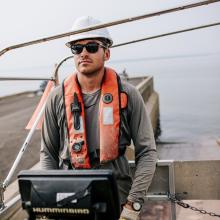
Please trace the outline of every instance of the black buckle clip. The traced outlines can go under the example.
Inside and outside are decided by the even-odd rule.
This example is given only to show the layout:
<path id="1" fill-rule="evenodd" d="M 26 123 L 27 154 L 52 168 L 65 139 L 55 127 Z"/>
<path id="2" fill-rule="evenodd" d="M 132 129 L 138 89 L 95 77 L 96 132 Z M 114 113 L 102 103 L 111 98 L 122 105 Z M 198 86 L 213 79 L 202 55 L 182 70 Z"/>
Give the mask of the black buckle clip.
<path id="1" fill-rule="evenodd" d="M 80 128 L 80 114 L 82 110 L 81 108 L 80 101 L 79 103 L 77 95 L 78 94 L 74 93 L 74 99 L 72 104 L 71 105 L 71 112 L 73 113 L 74 121 L 74 126 L 75 130 L 79 130 Z"/>

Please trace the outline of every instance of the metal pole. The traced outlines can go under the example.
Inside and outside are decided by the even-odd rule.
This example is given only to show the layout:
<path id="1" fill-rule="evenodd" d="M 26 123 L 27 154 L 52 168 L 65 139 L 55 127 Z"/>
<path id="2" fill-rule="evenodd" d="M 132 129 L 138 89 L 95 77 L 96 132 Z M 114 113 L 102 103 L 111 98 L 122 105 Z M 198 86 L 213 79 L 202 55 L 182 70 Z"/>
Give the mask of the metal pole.
<path id="1" fill-rule="evenodd" d="M 166 33 L 158 35 L 148 37 L 135 40 L 126 42 L 125 43 L 121 43 L 113 46 L 111 47 L 114 48 L 127 45 L 130 44 L 139 42 L 149 40 L 163 37 L 172 35 L 190 31 L 197 30 L 210 27 L 216 26 L 220 25 L 220 22 L 216 22 L 216 23 L 209 24 L 195 27 L 190 28 L 177 31 L 171 32 Z"/>
<path id="2" fill-rule="evenodd" d="M 169 166 L 169 183 L 170 193 L 174 195 L 175 195 L 175 177 L 174 162 L 171 162 Z M 172 202 L 171 203 L 171 216 L 172 220 L 176 220 L 176 204 Z"/>
<path id="3" fill-rule="evenodd" d="M 6 189 L 11 179 L 11 178 L 15 171 L 28 145 L 34 132 L 36 127 L 37 127 L 38 123 L 40 120 L 44 112 L 45 106 L 46 106 L 46 102 L 45 102 L 42 107 L 37 117 L 35 122 L 34 123 L 25 140 L 19 152 L 17 157 L 12 166 L 7 176 L 2 185 L 3 189 Z"/>
<path id="4" fill-rule="evenodd" d="M 4 184 L 0 183 L 0 211 L 1 211 L 5 208 L 4 201 L 4 192 L 5 188 L 4 190 L 3 185 Z"/>
<path id="5" fill-rule="evenodd" d="M 143 19 L 162 15 L 175 12 L 197 7 L 214 3 L 219 2 L 220 0 L 205 0 L 207 1 L 203 1 L 196 3 L 186 5 L 173 8 L 160 11 L 142 15 L 114 21 L 93 26 L 87 28 L 81 29 L 74 31 L 60 34 L 56 35 L 31 41 L 15 45 L 8 47 L 0 51 L 0 56 L 1 56 L 5 53 L 11 50 L 28 46 L 45 42 L 58 39 L 72 35 L 94 30 L 106 27 L 108 27 L 121 24 L 135 21 Z"/>
<path id="6" fill-rule="evenodd" d="M 160 160 L 160 162 L 158 162 L 158 165 L 163 166 L 168 166 L 169 170 L 168 174 L 169 184 L 169 193 L 175 195 L 175 178 L 174 161 L 172 160 Z M 173 202 L 169 202 L 171 203 L 171 214 L 170 219 L 172 220 L 176 220 L 176 206 Z M 168 200 L 168 196 L 166 196 L 167 198 Z"/>
<path id="7" fill-rule="evenodd" d="M 10 81 L 21 80 L 25 81 L 28 80 L 32 80 L 30 81 L 35 80 L 51 80 L 51 78 L 33 78 L 19 77 L 0 77 L 0 81 Z"/>
<path id="8" fill-rule="evenodd" d="M 56 67 L 54 73 L 55 78 L 58 78 L 58 71 L 60 67 L 63 63 L 69 59 L 73 58 L 73 55 L 69 56 L 60 61 L 60 62 Z"/>

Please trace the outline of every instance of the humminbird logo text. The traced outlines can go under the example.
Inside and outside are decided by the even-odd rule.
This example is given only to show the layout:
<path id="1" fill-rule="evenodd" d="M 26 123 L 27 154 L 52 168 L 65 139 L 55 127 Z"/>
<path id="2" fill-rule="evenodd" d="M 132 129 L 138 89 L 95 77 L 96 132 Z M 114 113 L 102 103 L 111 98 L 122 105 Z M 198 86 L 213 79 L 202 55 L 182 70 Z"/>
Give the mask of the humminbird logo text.
<path id="1" fill-rule="evenodd" d="M 89 209 L 83 209 L 77 208 L 79 209 L 69 208 L 70 209 L 66 208 L 33 208 L 33 212 L 38 213 L 59 213 L 74 214 L 84 214 L 86 215 L 90 213 Z"/>

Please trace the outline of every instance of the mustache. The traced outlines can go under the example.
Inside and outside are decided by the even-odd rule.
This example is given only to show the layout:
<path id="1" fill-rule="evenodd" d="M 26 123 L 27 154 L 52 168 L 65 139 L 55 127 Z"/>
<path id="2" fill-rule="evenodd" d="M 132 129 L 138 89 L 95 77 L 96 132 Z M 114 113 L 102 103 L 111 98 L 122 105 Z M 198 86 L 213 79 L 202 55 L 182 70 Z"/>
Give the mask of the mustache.
<path id="1" fill-rule="evenodd" d="M 87 62 L 92 63 L 92 60 L 88 58 L 84 58 L 86 59 L 80 59 L 78 63 L 79 63 L 79 64 L 83 62 Z"/>

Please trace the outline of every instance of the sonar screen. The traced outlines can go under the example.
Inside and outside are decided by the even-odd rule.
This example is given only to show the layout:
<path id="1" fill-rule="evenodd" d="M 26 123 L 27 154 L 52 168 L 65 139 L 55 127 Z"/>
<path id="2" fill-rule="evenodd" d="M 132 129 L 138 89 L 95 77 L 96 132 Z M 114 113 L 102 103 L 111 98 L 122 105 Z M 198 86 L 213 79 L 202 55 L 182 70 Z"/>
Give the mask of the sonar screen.
<path id="1" fill-rule="evenodd" d="M 23 210 L 24 208 L 27 212 L 30 219 L 46 218 L 47 219 L 83 219 L 90 220 L 94 219 L 115 220 L 120 218 L 120 207 L 118 191 L 115 176 L 111 170 L 39 170 L 23 170 L 18 175 L 18 180 Z"/>

